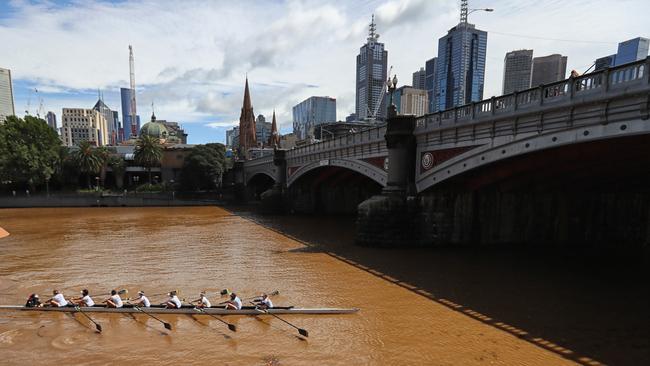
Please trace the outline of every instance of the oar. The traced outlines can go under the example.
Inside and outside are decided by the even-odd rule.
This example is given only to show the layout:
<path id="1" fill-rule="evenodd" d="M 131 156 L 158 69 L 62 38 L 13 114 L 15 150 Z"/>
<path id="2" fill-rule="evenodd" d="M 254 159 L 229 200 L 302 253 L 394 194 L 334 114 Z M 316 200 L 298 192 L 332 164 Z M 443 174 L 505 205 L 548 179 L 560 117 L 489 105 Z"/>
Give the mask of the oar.
<path id="1" fill-rule="evenodd" d="M 75 309 L 82 314 L 89 320 L 96 325 L 96 330 L 100 333 L 102 332 L 102 328 L 101 325 L 96 322 L 91 318 L 86 313 L 82 311 L 80 306 L 79 305 L 75 305 Z"/>
<path id="2" fill-rule="evenodd" d="M 256 310 L 259 312 L 270 315 L 280 320 L 294 328 L 298 330 L 299 334 L 304 335 L 302 336 L 308 337 L 308 331 L 304 329 L 300 328 L 272 313 L 271 313 L 267 310 L 263 310 L 256 307 Z M 257 305 L 251 301 L 250 303 L 254 305 Z"/>
<path id="3" fill-rule="evenodd" d="M 133 305 L 133 308 L 140 312 L 145 314 L 154 319 L 162 323 L 166 329 L 171 330 L 172 330 L 172 326 L 171 324 L 166 322 L 147 312 L 146 312 L 139 307 L 135 305 Z"/>
<path id="4" fill-rule="evenodd" d="M 207 313 L 204 309 L 197 307 L 193 308 L 205 315 L 207 315 L 227 325 L 229 330 L 233 331 L 234 333 L 237 330 L 236 325 L 229 323 L 220 318 L 215 316 L 215 315 Z"/>

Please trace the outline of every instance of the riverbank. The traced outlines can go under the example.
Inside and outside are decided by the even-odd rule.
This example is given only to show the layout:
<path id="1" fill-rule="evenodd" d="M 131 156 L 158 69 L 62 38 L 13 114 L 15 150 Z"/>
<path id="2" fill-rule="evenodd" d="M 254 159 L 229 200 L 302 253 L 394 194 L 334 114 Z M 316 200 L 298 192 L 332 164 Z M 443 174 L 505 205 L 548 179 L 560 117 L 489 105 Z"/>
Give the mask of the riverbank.
<path id="1" fill-rule="evenodd" d="M 213 193 L 209 194 L 201 194 L 185 196 L 173 194 L 172 192 L 164 192 L 162 193 L 140 193 L 118 194 L 103 194 L 99 193 L 95 194 L 78 194 L 72 193 L 66 194 L 7 196 L 0 197 L 0 208 L 35 208 L 58 207 L 148 207 L 181 206 L 212 206 L 224 203 L 218 199 L 217 195 Z"/>

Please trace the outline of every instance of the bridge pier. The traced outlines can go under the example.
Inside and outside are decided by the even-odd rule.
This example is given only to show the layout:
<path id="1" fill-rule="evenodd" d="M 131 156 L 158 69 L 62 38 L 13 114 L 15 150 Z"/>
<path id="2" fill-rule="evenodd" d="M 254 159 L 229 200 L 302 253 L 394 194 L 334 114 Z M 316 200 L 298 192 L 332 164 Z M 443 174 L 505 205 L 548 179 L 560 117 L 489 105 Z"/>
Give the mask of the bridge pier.
<path id="1" fill-rule="evenodd" d="M 274 149 L 273 163 L 276 168 L 275 171 L 275 182 L 272 188 L 262 193 L 261 196 L 262 210 L 267 213 L 284 213 L 287 207 L 285 198 L 286 176 L 286 150 Z"/>
<path id="2" fill-rule="evenodd" d="M 363 202 L 358 206 L 357 221 L 357 234 L 356 241 L 358 245 L 381 247 L 395 247 L 416 245 L 421 241 L 420 228 L 417 218 L 419 214 L 419 206 L 415 196 L 414 180 L 415 164 L 415 138 L 413 134 L 416 118 L 412 115 L 395 116 L 394 106 L 390 106 L 393 111 L 388 121 L 385 137 L 388 151 L 388 177 L 387 184 L 379 195 L 374 196 Z"/>

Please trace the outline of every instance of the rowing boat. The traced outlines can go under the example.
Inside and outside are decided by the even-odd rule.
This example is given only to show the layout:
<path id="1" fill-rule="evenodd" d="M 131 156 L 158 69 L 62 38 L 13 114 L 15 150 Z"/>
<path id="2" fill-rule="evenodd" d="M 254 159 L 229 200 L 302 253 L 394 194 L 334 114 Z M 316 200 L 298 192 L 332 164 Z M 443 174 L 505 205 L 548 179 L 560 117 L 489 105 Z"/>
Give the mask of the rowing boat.
<path id="1" fill-rule="evenodd" d="M 284 307 L 276 307 L 263 312 L 251 306 L 246 306 L 239 310 L 227 310 L 222 307 L 214 307 L 202 309 L 205 314 L 220 315 L 265 315 L 267 311 L 270 314 L 349 314 L 358 312 L 359 308 L 306 308 Z M 161 306 L 152 305 L 151 307 L 138 307 L 143 312 L 154 314 L 192 314 L 199 315 L 202 313 L 192 306 L 184 306 L 179 309 L 168 309 Z M 40 312 L 78 312 L 74 307 L 28 307 L 16 305 L 0 305 L 0 310 L 10 310 Z M 89 307 L 82 307 L 82 312 L 93 313 L 135 313 L 142 312 L 135 308 L 126 306 L 121 308 L 110 308 L 100 305 Z"/>

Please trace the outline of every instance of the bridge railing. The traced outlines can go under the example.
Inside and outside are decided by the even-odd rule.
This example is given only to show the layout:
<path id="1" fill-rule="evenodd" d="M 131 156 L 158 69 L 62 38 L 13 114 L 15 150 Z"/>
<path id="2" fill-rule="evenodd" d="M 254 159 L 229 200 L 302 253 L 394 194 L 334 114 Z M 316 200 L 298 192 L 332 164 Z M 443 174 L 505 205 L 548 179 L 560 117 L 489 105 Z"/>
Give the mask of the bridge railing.
<path id="1" fill-rule="evenodd" d="M 650 89 L 650 57 L 643 60 L 611 68 L 537 87 L 480 101 L 419 117 L 416 126 L 416 133 L 421 133 L 463 125 L 483 122 L 497 118 L 514 116 L 518 114 L 532 114 L 549 107 L 574 104 L 579 97 L 581 101 L 587 102 L 601 98 L 606 98 L 630 91 Z"/>
<path id="2" fill-rule="evenodd" d="M 335 157 L 343 157 L 365 155 L 371 155 L 380 152 L 382 143 L 385 150 L 385 142 L 384 138 L 386 127 L 381 126 L 365 129 L 355 133 L 351 133 L 328 140 L 312 144 L 294 148 L 288 151 L 286 156 L 288 160 L 316 155 L 324 158 Z M 353 146 L 354 150 L 347 150 Z"/>

